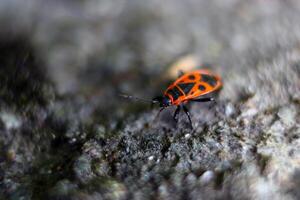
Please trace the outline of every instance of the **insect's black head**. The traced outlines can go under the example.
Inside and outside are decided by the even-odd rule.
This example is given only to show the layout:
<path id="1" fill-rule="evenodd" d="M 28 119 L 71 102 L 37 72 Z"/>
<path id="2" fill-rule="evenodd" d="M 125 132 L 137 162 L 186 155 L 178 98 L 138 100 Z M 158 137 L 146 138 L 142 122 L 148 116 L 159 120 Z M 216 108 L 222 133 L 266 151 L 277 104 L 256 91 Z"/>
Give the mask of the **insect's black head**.
<path id="1" fill-rule="evenodd" d="M 159 103 L 159 106 L 162 107 L 167 107 L 171 105 L 171 99 L 170 101 L 169 97 L 165 96 L 162 97 L 162 96 L 158 97 L 157 97 L 152 100 L 154 104 L 155 103 Z"/>

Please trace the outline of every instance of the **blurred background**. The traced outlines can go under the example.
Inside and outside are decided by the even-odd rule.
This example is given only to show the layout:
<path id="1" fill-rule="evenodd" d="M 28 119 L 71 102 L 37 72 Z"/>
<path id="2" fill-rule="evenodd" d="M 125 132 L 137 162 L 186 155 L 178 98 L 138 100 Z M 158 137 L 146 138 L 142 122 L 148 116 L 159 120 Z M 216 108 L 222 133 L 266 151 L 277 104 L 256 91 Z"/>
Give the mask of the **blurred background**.
<path id="1" fill-rule="evenodd" d="M 299 27 L 297 23 L 299 15 L 299 1 L 270 1 L 266 0 L 248 1 L 229 0 L 223 1 L 167 1 L 163 3 L 155 0 L 146 2 L 132 0 L 124 1 L 54 1 L 30 0 L 24 2 L 16 0 L 2 0 L 0 5 L 1 13 L 1 46 L 4 52 L 17 47 L 22 55 L 15 59 L 21 62 L 25 59 L 26 55 L 31 55 L 41 64 L 37 67 L 48 77 L 52 80 L 60 93 L 85 91 L 92 86 L 98 88 L 114 81 L 114 86 L 126 90 L 126 85 L 137 80 L 144 75 L 150 79 L 155 79 L 156 75 L 162 75 L 171 63 L 185 55 L 193 55 L 198 59 L 200 64 L 205 63 L 216 65 L 217 71 L 227 74 L 247 68 L 256 66 L 259 61 L 272 59 L 275 55 L 299 45 Z M 141 90 L 148 89 L 147 81 Z"/>
<path id="2" fill-rule="evenodd" d="M 251 123 L 252 117 L 258 113 L 266 114 L 283 105 L 293 104 L 286 113 L 293 123 L 290 129 L 299 134 L 298 113 L 300 94 L 299 70 L 300 50 L 300 0 L 254 0 L 250 1 L 230 0 L 185 0 L 148 1 L 134 0 L 25 0 L 0 0 L 0 107 L 1 129 L 0 142 L 1 156 L 0 191 L 3 198 L 22 199 L 58 198 L 63 200 L 67 195 L 55 196 L 57 191 L 64 187 L 69 192 L 77 189 L 83 192 L 72 197 L 80 199 L 142 199 L 134 194 L 135 188 L 130 186 L 140 175 L 131 175 L 129 181 L 119 174 L 116 162 L 126 163 L 121 155 L 117 156 L 112 160 L 107 157 L 103 158 L 111 171 L 101 173 L 95 177 L 106 177 L 105 184 L 115 184 L 112 192 L 100 183 L 101 195 L 88 196 L 89 191 L 97 191 L 97 186 L 86 184 L 94 172 L 82 172 L 76 164 L 81 163 L 84 149 L 90 153 L 90 149 L 95 149 L 96 154 L 107 148 L 107 152 L 119 151 L 108 148 L 125 149 L 120 138 L 125 130 L 140 133 L 145 127 L 141 128 L 139 120 L 151 118 L 154 114 L 145 103 L 133 102 L 119 98 L 118 94 L 125 93 L 148 99 L 163 92 L 169 82 L 175 78 L 179 67 L 186 71 L 194 67 L 211 69 L 223 77 L 224 85 L 219 97 L 224 106 L 224 113 L 229 116 L 251 117 L 246 123 Z M 150 195 L 142 198 L 155 197 L 157 189 L 152 188 L 150 179 L 149 186 L 144 186 Z M 115 134 L 119 145 L 113 146 L 107 138 L 115 138 Z M 200 123 L 205 113 L 198 115 L 194 112 L 195 117 Z M 212 200 L 221 197 L 226 189 L 221 191 L 220 196 L 211 196 Z M 279 194 L 273 191 L 272 196 L 261 196 L 267 199 Z M 210 165 L 205 165 L 204 170 L 212 169 Z M 120 182 L 109 182 L 112 177 Z M 170 194 L 159 198 L 166 199 Z M 215 121 L 208 116 L 207 120 Z M 98 141 L 92 144 L 91 139 Z M 156 188 L 162 183 L 158 181 Z M 299 198 L 299 192 L 294 195 Z M 133 124 L 128 128 L 127 123 Z M 141 164 L 137 169 L 142 170 Z M 57 158 L 58 153 L 63 155 Z"/>

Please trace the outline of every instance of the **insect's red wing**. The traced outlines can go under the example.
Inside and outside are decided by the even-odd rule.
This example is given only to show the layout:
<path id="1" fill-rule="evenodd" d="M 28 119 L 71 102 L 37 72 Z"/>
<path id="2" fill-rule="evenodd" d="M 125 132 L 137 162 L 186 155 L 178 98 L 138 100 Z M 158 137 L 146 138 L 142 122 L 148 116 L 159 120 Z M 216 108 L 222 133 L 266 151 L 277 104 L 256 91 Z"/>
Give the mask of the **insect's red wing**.
<path id="1" fill-rule="evenodd" d="M 219 89 L 222 85 L 220 76 L 214 74 L 208 70 L 206 70 L 202 69 L 187 73 L 177 79 L 174 83 L 169 86 L 165 93 L 165 95 L 166 95 L 170 96 L 172 100 L 172 104 L 177 105 L 188 100 L 197 98 L 201 96 L 212 92 Z"/>
<path id="2" fill-rule="evenodd" d="M 197 70 L 186 74 L 176 80 L 174 84 L 175 84 L 184 92 L 186 100 L 191 99 L 198 98 L 198 97 L 212 92 L 219 89 L 222 85 L 220 77 L 207 70 Z"/>

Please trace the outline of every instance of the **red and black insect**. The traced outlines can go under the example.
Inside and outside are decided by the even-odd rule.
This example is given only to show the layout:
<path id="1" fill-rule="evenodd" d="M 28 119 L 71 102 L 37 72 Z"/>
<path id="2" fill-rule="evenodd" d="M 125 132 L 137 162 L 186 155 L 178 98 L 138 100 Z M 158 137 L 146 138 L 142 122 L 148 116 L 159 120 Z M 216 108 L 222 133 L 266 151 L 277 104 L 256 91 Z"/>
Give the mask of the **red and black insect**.
<path id="1" fill-rule="evenodd" d="M 159 113 L 167 107 L 173 105 L 177 107 L 174 113 L 173 117 L 176 122 L 178 121 L 178 114 L 182 108 L 189 120 L 189 122 L 192 128 L 192 123 L 189 111 L 185 105 L 188 102 L 204 102 L 213 101 L 214 99 L 210 97 L 202 97 L 202 96 L 213 92 L 221 88 L 222 86 L 221 78 L 217 75 L 208 70 L 203 69 L 199 69 L 194 71 L 183 74 L 168 87 L 165 91 L 163 96 L 157 97 L 152 100 L 152 104 L 159 104 L 161 108 Z M 145 101 L 149 101 L 146 100 L 126 95 L 122 96 L 128 98 L 133 98 Z"/>

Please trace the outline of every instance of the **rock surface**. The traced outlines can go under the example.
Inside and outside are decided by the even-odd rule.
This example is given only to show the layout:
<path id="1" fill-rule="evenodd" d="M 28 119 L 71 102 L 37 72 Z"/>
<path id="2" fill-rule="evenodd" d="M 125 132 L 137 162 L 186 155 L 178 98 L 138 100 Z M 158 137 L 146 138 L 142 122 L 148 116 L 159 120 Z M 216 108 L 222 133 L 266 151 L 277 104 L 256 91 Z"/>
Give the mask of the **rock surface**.
<path id="1" fill-rule="evenodd" d="M 137 0 L 117 1 L 104 0 L 98 1 L 37 1 L 5 0 L 0 2 L 0 67 L 0 199 L 244 199 L 300 199 L 300 28 L 299 24 L 300 4 L 297 0 L 279 1 L 255 1 L 221 0 L 205 1 L 189 0 L 184 2 L 179 0 L 162 2 L 158 0 L 143 2 Z M 123 92 L 147 98 L 162 92 L 169 80 L 164 78 L 171 63 L 186 55 L 192 55 L 204 65 L 221 74 L 224 84 L 223 89 L 216 95 L 217 103 L 189 104 L 195 130 L 190 129 L 185 115 L 180 115 L 178 125 L 172 121 L 172 107 L 156 118 L 157 111 L 141 102 L 132 102 L 119 98 L 118 94 Z"/>

